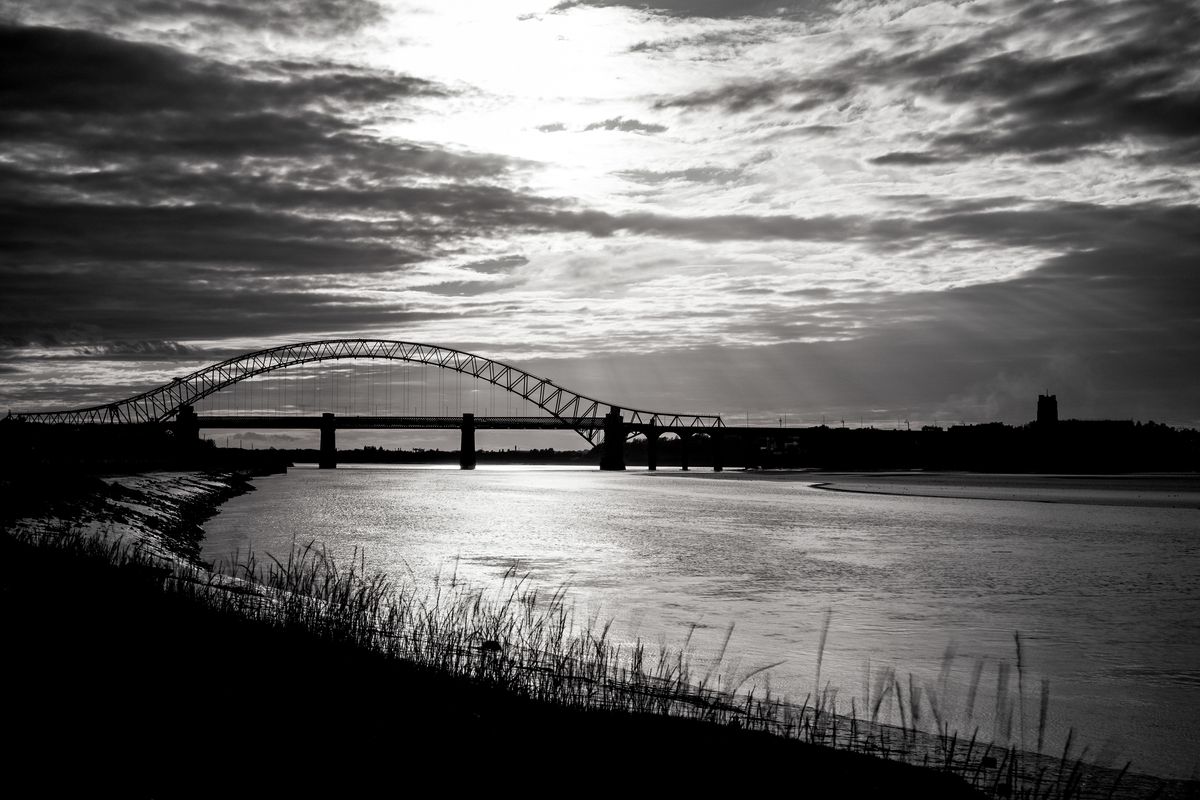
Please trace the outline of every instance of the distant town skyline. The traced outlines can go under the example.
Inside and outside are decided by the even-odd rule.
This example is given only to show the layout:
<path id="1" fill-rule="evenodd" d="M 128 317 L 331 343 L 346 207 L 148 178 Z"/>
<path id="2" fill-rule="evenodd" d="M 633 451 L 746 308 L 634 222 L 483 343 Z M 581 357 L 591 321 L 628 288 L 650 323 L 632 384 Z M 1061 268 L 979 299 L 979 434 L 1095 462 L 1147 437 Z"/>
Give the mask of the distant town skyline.
<path id="1" fill-rule="evenodd" d="M 279 343 L 334 336 L 398 339 L 457 347 L 516 364 L 584 393 L 633 406 L 769 419 L 878 425 L 1034 420 L 1038 394 L 1057 394 L 1061 418 L 1130 418 L 1200 428 L 1200 8 L 1184 0 L 729 2 L 723 0 L 396 2 L 368 0 L 265 0 L 244 6 L 219 0 L 0 0 L 0 408 L 22 410 L 118 400 L 224 358 Z"/>

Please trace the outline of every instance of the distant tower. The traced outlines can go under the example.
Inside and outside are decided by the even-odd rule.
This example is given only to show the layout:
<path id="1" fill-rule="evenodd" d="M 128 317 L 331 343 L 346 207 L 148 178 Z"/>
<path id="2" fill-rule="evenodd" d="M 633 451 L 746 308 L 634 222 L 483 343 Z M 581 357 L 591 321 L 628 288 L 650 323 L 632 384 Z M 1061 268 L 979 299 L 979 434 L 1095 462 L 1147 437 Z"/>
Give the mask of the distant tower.
<path id="1" fill-rule="evenodd" d="M 1056 395 L 1039 395 L 1037 406 L 1037 422 L 1041 425 L 1054 425 L 1058 420 L 1058 415 Z"/>

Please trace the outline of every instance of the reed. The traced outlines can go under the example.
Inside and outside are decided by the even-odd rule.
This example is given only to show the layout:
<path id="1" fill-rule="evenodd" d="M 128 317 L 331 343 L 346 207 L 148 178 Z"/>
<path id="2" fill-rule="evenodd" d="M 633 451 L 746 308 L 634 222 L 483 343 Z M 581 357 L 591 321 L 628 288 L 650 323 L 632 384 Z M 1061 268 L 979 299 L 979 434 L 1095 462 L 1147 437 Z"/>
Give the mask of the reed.
<path id="1" fill-rule="evenodd" d="M 1115 793 L 1126 773 L 1123 769 L 1110 786 L 1098 786 L 1082 757 L 1071 757 L 1071 735 L 1060 758 L 1054 760 L 1011 744 L 1014 715 L 1024 737 L 1024 654 L 1017 634 L 1017 697 L 1010 697 L 1010 665 L 997 664 L 993 743 L 979 742 L 977 726 L 968 738 L 951 727 L 947 679 L 955 653 L 947 649 L 937 685 L 921 686 L 910 673 L 905 680 L 890 666 L 864 676 L 863 703 L 850 699 L 848 715 L 838 714 L 837 691 L 819 681 L 832 612 L 825 613 L 816 654 L 817 683 L 800 705 L 772 693 L 768 673 L 773 664 L 738 675 L 721 669 L 734 629 L 730 625 L 716 659 L 702 672 L 694 671 L 686 654 L 691 636 L 679 648 L 616 640 L 609 621 L 579 617 L 565 588 L 545 590 L 512 567 L 491 587 L 476 587 L 458 578 L 456 568 L 421 591 L 412 579 L 397 580 L 370 569 L 361 551 L 341 562 L 313 543 L 295 546 L 284 558 L 237 554 L 229 563 L 209 569 L 178 561 L 166 561 L 136 545 L 65 531 L 53 536 L 7 532 L 27 545 L 113 566 L 212 612 L 248 620 L 267 629 L 313 637 L 332 646 L 365 650 L 424 669 L 568 709 L 650 713 L 763 731 L 812 743 L 931 767 L 956 774 L 990 796 L 1053 800 Z M 984 666 L 976 663 L 964 708 L 969 721 L 973 715 Z M 1044 743 L 1049 687 L 1042 682 L 1037 734 L 1038 751 Z M 897 728 L 882 718 L 893 704 L 900 722 Z"/>

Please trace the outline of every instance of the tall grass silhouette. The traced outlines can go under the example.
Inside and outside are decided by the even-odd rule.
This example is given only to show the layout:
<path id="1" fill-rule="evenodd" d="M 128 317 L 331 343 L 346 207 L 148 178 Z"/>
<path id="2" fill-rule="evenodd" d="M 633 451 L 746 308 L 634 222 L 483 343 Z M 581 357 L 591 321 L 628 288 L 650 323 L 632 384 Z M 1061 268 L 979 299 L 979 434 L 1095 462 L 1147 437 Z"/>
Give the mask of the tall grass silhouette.
<path id="1" fill-rule="evenodd" d="M 1024 749 L 1026 664 L 1021 636 L 1014 633 L 1016 692 L 1011 689 L 1013 664 L 998 663 L 991 736 L 982 736 L 978 725 L 965 734 L 950 722 L 953 715 L 973 719 L 986 669 L 982 661 L 974 665 L 964 701 L 953 703 L 947 679 L 956 656 L 950 647 L 944 654 L 938 681 L 924 683 L 889 666 L 865 670 L 863 694 L 839 705 L 837 690 L 819 682 L 833 612 L 826 610 L 815 654 L 816 680 L 812 691 L 799 703 L 771 693 L 766 665 L 739 677 L 722 668 L 733 631 L 732 625 L 709 668 L 697 672 L 686 655 L 691 635 L 679 648 L 616 639 L 609 623 L 577 614 L 566 588 L 545 590 L 512 567 L 491 587 L 479 587 L 460 580 L 455 572 L 437 576 L 422 590 L 413 579 L 398 581 L 368 567 L 363 552 L 341 562 L 313 543 L 295 547 L 283 558 L 239 554 L 226 564 L 209 569 L 180 561 L 167 561 L 134 544 L 67 531 L 51 535 L 7 532 L 23 542 L 125 570 L 210 610 L 337 645 L 352 647 L 568 709 L 598 709 L 667 715 L 766 732 L 815 744 L 911 763 L 956 774 L 989 796 L 1041 799 L 1112 797 L 1128 789 L 1128 765 L 1119 771 L 1089 767 L 1086 750 L 1073 753 L 1073 731 L 1060 754 L 1043 754 L 1050 690 L 1046 680 L 1039 687 L 1035 751 Z"/>

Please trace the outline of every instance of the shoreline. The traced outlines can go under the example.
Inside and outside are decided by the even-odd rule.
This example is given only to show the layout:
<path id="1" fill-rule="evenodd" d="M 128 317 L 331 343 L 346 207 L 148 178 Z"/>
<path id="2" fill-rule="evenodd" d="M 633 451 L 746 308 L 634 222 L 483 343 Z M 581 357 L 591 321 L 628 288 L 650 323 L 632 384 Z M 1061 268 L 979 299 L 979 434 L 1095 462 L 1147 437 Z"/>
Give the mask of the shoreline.
<path id="1" fill-rule="evenodd" d="M 200 544 L 205 534 L 203 526 L 229 499 L 255 490 L 252 481 L 255 475 L 248 471 L 208 471 L 198 470 L 142 473 L 100 476 L 72 483 L 62 495 L 51 496 L 46 486 L 36 487 L 40 495 L 26 501 L 25 509 L 18 508 L 6 525 L 12 532 L 48 536 L 67 528 L 87 535 L 120 540 L 160 559 L 199 566 Z"/>
<path id="2" fill-rule="evenodd" d="M 104 480 L 107 486 L 119 485 L 122 491 L 141 496 L 140 504 L 128 495 L 114 503 L 106 496 L 102 507 L 114 512 L 112 522 L 128 526 L 130 521 L 161 522 L 178 534 L 181 544 L 187 544 L 191 530 L 199 530 L 202 522 L 212 516 L 228 498 L 253 489 L 250 476 L 232 474 L 158 473 L 147 475 L 122 476 Z M 653 718 L 631 722 L 627 719 L 603 723 L 616 726 L 621 735 L 643 737 L 665 725 L 663 732 L 682 737 L 687 744 L 683 750 L 708 747 L 719 741 L 722 747 L 732 747 L 740 753 L 745 749 L 747 759 L 752 750 L 782 746 L 774 742 L 750 744 L 738 737 L 728 741 L 729 731 L 718 732 L 707 728 L 682 732 L 670 730 L 674 723 Z M 553 707 L 534 711 L 546 726 L 592 726 L 594 719 L 564 708 Z M 478 687 L 450 683 L 439 690 L 466 693 L 465 701 L 442 698 L 442 704 L 460 709 L 454 713 L 480 716 L 470 707 L 477 699 Z M 807 756 L 809 768 L 819 771 L 828 768 L 846 780 L 846 768 L 833 766 L 843 758 L 838 751 L 823 747 L 814 755 Z M 226 648 L 225 629 L 235 630 L 240 623 L 228 621 L 216 628 L 218 651 Z M 881 759 L 871 757 L 870 765 L 859 764 L 850 771 L 890 770 L 877 764 Z M 416 688 L 447 679 L 420 675 L 412 679 Z M 482 701 L 485 706 L 518 702 L 515 698 L 491 697 Z M 1130 789 L 1146 776 L 1128 775 L 1125 788 Z M 492 711 L 484 711 L 490 725 L 502 724 Z M 528 730 L 529 735 L 544 737 L 544 730 Z M 274 657 L 270 652 L 258 656 L 269 661 Z M 1121 790 L 1116 796 L 1136 796 Z M 196 559 L 182 559 L 194 567 Z M 453 731 L 443 731 L 441 735 L 453 737 Z M 90 505 L 82 503 L 77 508 L 90 509 Z M 165 503 L 170 512 L 156 507 Z M 370 691 L 371 685 L 363 682 L 362 687 Z M 746 736 L 761 733 L 745 730 Z M 179 552 L 171 556 L 179 563 Z M 212 630 L 205 628 L 212 642 Z M 884 761 L 888 764 L 900 764 L 895 761 Z M 1177 796 L 1172 792 L 1163 797 Z"/>
<path id="3" fill-rule="evenodd" d="M 803 774 L 809 786 L 871 797 L 895 787 L 932 799 L 982 797 L 961 777 L 854 750 L 830 748 L 792 736 L 773 735 L 745 709 L 726 705 L 705 693 L 672 695 L 671 681 L 648 674 L 626 686 L 594 681 L 611 668 L 604 659 L 590 667 L 571 649 L 566 673 L 547 673 L 536 652 L 503 638 L 503 656 L 458 649 L 462 631 L 447 629 L 452 646 L 444 655 L 412 659 L 391 640 L 362 626 L 377 613 L 370 604 L 381 585 L 353 569 L 333 573 L 333 594 L 315 564 L 287 568 L 267 583 L 253 575 L 223 580 L 185 556 L 194 529 L 229 497 L 247 489 L 244 476 L 171 473 L 127 476 L 103 483 L 96 496 L 64 499 L 49 516 L 5 528 L 0 543 L 8 570 L 0 571 L 0 618 L 7 622 L 10 680 L 17 687 L 6 707 L 7 720 L 24 738 L 10 751 L 10 781 L 49 794 L 86 787 L 119 789 L 135 796 L 192 796 L 188 775 L 213 764 L 220 781 L 267 779 L 269 792 L 392 785 L 410 766 L 474 772 L 485 787 L 520 763 L 535 765 L 538 779 L 578 780 L 582 758 L 609 760 L 613 742 L 620 742 L 620 755 L 639 754 L 664 767 L 646 776 L 646 785 L 667 790 L 744 789 L 746 772 L 765 762 Z M 318 771 L 293 769 L 297 732 L 321 742 Z M 255 731 L 245 758 L 230 759 L 229 734 Z M 721 769 L 712 771 L 695 762 L 696 753 L 721 753 Z M 604 672 L 579 683 L 580 694 L 560 692 L 597 667 Z M 73 508 L 86 524 L 62 529 Z M 616 704 L 585 700 L 595 690 Z M 465 591 L 458 601 L 476 608 L 474 595 Z M 120 548 L 114 542 L 118 530 L 132 537 Z"/>
<path id="4" fill-rule="evenodd" d="M 994 501 L 1079 504 L 1124 507 L 1200 509 L 1200 476 L 1189 474 L 1141 474 L 1120 476 L 1098 475 L 1047 475 L 959 473 L 846 473 L 826 475 L 832 479 L 809 484 L 811 488 L 832 492 L 903 497 Z"/>

